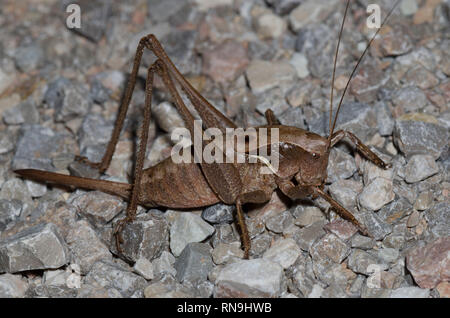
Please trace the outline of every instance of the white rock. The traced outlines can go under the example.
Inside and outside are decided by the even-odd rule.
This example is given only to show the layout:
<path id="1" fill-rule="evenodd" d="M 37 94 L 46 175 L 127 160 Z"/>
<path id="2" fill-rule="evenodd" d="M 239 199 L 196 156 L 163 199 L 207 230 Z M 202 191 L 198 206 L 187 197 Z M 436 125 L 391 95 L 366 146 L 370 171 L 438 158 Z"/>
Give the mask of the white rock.
<path id="1" fill-rule="evenodd" d="M 188 243 L 196 242 L 200 242 L 202 241 L 214 233 L 215 228 L 207 223 L 199 216 L 195 214 L 188 212 L 179 212 L 175 219 L 171 225 L 170 230 L 170 247 L 172 252 L 175 256 L 179 256 L 184 248 Z"/>
<path id="2" fill-rule="evenodd" d="M 264 253 L 263 258 L 277 263 L 281 265 L 285 269 L 289 267 L 294 264 L 301 252 L 300 248 L 292 238 L 285 239 L 280 239 L 274 242 L 270 248 Z"/>
<path id="3" fill-rule="evenodd" d="M 14 275 L 7 273 L 0 276 L 0 298 L 19 298 L 24 297 L 26 291 L 28 287 L 28 285 L 25 281 L 20 278 L 20 275 Z"/>
<path id="4" fill-rule="evenodd" d="M 197 4 L 200 11 L 206 11 L 212 8 L 218 7 L 221 6 L 232 6 L 233 4 L 233 0 L 195 0 L 195 4 Z"/>
<path id="5" fill-rule="evenodd" d="M 215 291 L 215 297 L 277 297 L 281 295 L 283 287 L 282 283 L 284 274 L 283 268 L 277 263 L 264 259 L 254 259 L 252 260 L 242 260 L 225 266 L 219 274 L 216 280 Z"/>
<path id="6" fill-rule="evenodd" d="M 265 91 L 278 86 L 284 82 L 288 82 L 293 80 L 295 78 L 296 72 L 292 65 L 285 61 L 275 61 L 273 62 L 261 60 L 253 60 L 247 68 L 246 73 L 250 86 L 254 94 L 259 94 Z"/>
<path id="7" fill-rule="evenodd" d="M 299 78 L 303 79 L 309 76 L 308 63 L 308 61 L 305 55 L 297 52 L 292 55 L 290 62 L 291 65 L 293 65 L 296 71 Z"/>
<path id="8" fill-rule="evenodd" d="M 42 197 L 47 191 L 47 186 L 44 184 L 39 183 L 31 181 L 32 180 L 26 180 L 25 183 L 28 189 L 28 190 L 32 197 Z"/>
<path id="9" fill-rule="evenodd" d="M 393 189 L 393 181 L 380 177 L 373 180 L 370 184 L 365 187 L 359 196 L 359 202 L 361 206 L 372 211 L 376 211 L 380 209 L 385 205 L 390 202 L 394 200 L 395 196 Z"/>
<path id="10" fill-rule="evenodd" d="M 393 298 L 428 298 L 430 295 L 430 291 L 427 289 L 422 289 L 418 287 L 404 287 L 393 290 L 390 297 Z"/>
<path id="11" fill-rule="evenodd" d="M 273 14 L 269 13 L 267 14 L 263 14 L 257 18 L 256 28 L 258 33 L 262 38 L 277 38 L 282 36 L 285 31 L 287 26 L 285 21 L 281 18 Z"/>
<path id="12" fill-rule="evenodd" d="M 418 7 L 417 0 L 402 0 L 400 4 L 400 9 L 403 15 L 410 15 L 415 14 L 418 9 Z"/>
<path id="13" fill-rule="evenodd" d="M 291 12 L 289 17 L 289 21 L 292 28 L 295 32 L 308 25 L 320 22 L 326 19 L 330 13 L 334 11 L 336 4 L 340 1 L 336 0 L 309 0 L 304 2 Z"/>
<path id="14" fill-rule="evenodd" d="M 439 169 L 433 157 L 429 155 L 413 155 L 410 159 L 405 167 L 405 181 L 409 183 L 413 183 L 421 181 L 439 172 Z"/>
<path id="15" fill-rule="evenodd" d="M 154 278 L 153 267 L 152 263 L 144 257 L 140 257 L 136 262 L 133 267 L 134 271 L 144 277 L 145 279 L 150 280 Z"/>

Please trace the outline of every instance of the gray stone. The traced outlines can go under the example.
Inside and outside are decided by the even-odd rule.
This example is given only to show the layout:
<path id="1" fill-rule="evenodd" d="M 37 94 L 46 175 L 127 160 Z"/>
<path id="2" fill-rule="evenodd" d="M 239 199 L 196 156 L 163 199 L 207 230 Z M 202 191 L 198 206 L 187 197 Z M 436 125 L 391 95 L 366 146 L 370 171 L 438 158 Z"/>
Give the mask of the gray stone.
<path id="1" fill-rule="evenodd" d="M 70 256 L 67 247 L 56 226 L 51 224 L 41 224 L 27 229 L 0 242 L 0 271 L 13 273 L 28 270 L 58 268 L 68 263 Z"/>
<path id="2" fill-rule="evenodd" d="M 145 298 L 191 298 L 195 296 L 191 292 L 179 284 L 168 284 L 164 282 L 157 282 L 150 285 L 145 288 L 144 293 Z"/>
<path id="3" fill-rule="evenodd" d="M 389 224 L 394 224 L 401 220 L 405 215 L 411 211 L 412 207 L 410 203 L 404 198 L 400 198 L 396 200 L 383 207 L 377 214 L 383 221 Z"/>
<path id="4" fill-rule="evenodd" d="M 363 207 L 370 210 L 377 211 L 390 202 L 394 200 L 395 196 L 393 189 L 393 184 L 392 180 L 387 179 L 380 177 L 378 177 L 371 182 L 365 186 L 363 190 L 358 197 L 359 204 Z"/>
<path id="5" fill-rule="evenodd" d="M 262 93 L 257 96 L 256 105 L 257 103 L 256 109 L 260 114 L 264 115 L 267 110 L 270 109 L 274 112 L 275 116 L 278 116 L 289 109 L 289 106 L 286 101 L 285 96 L 281 88 L 277 87 L 266 91 Z"/>
<path id="6" fill-rule="evenodd" d="M 305 26 L 298 34 L 295 45 L 295 49 L 301 53 L 305 54 L 308 60 L 308 68 L 310 72 L 314 77 L 321 78 L 332 72 L 333 64 L 332 62 L 335 49 L 335 32 L 323 22 L 319 24 L 313 24 Z M 332 9 L 332 6 L 328 7 Z"/>
<path id="7" fill-rule="evenodd" d="M 287 23 L 280 17 L 274 14 L 270 13 L 265 13 L 258 16 L 255 23 L 256 25 L 256 31 L 259 36 L 263 39 L 268 39 L 277 38 L 281 36 L 285 33 L 287 27 Z"/>
<path id="8" fill-rule="evenodd" d="M 22 208 L 22 202 L 18 200 L 12 200 L 0 199 L 0 232 L 4 230 L 9 226 L 7 225 L 13 222 L 19 218 Z"/>
<path id="9" fill-rule="evenodd" d="M 290 60 L 290 64 L 293 65 L 297 73 L 297 76 L 301 79 L 303 79 L 309 76 L 308 64 L 308 60 L 306 56 L 302 53 L 295 52 L 292 56 Z"/>
<path id="10" fill-rule="evenodd" d="M 171 103 L 167 102 L 162 102 L 152 108 L 152 113 L 159 127 L 170 134 L 175 129 L 185 127 L 184 121 L 180 114 L 177 110 Z"/>
<path id="11" fill-rule="evenodd" d="M 340 286 L 336 284 L 333 284 L 331 285 L 325 289 L 321 295 L 321 298 L 347 298 L 348 296 L 345 292 Z"/>
<path id="12" fill-rule="evenodd" d="M 406 16 L 414 14 L 418 9 L 418 7 L 417 0 L 402 0 L 400 4 L 400 9 L 403 15 L 407 15 Z"/>
<path id="13" fill-rule="evenodd" d="M 72 152 L 73 144 L 68 143 L 65 139 L 70 136 L 65 133 L 57 133 L 49 128 L 36 125 L 22 125 L 19 138 L 13 160 L 12 169 L 27 169 L 31 168 L 50 171 L 54 169 L 51 163 L 51 158 L 58 154 Z"/>
<path id="14" fill-rule="evenodd" d="M 341 204 L 345 207 L 350 209 L 356 206 L 356 199 L 358 195 L 363 189 L 362 183 L 352 180 L 338 180 L 332 184 L 329 188 L 330 194 Z"/>
<path id="15" fill-rule="evenodd" d="M 185 281 L 194 282 L 198 282 L 206 280 L 207 276 L 209 272 L 213 267 L 213 263 L 210 254 L 210 245 L 203 243 L 189 243 L 183 250 L 179 257 L 177 259 L 175 263 L 175 268 L 177 271 L 176 277 L 181 284 Z"/>
<path id="16" fill-rule="evenodd" d="M 398 259 L 400 255 L 398 250 L 393 248 L 389 248 L 385 247 L 385 248 L 380 249 L 377 254 L 378 258 L 386 263 L 393 263 Z"/>
<path id="17" fill-rule="evenodd" d="M 262 259 L 255 259 L 253 260 L 242 260 L 225 266 L 217 277 L 214 292 L 214 297 L 242 297 L 246 298 L 261 297 L 279 297 L 283 291 L 283 268 L 278 264 L 268 260 Z"/>
<path id="18" fill-rule="evenodd" d="M 450 207 L 448 202 L 441 202 L 436 204 L 425 212 L 424 215 L 428 223 L 429 231 L 433 237 L 445 237 L 449 235 L 450 221 L 449 214 L 450 216 Z"/>
<path id="19" fill-rule="evenodd" d="M 167 54 L 182 74 L 190 74 L 188 73 L 199 74 L 201 71 L 200 58 L 196 54 L 193 49 L 197 39 L 198 32 L 194 30 L 178 30 L 178 32 L 170 32 L 160 40 Z"/>
<path id="20" fill-rule="evenodd" d="M 329 160 L 327 169 L 328 173 L 327 181 L 331 183 L 335 182 L 342 179 L 347 179 L 351 177 L 357 170 L 354 158 L 352 156 L 337 148 L 332 148 L 330 152 Z"/>
<path id="21" fill-rule="evenodd" d="M 372 238 L 360 235 L 361 234 L 357 234 L 353 236 L 351 240 L 351 246 L 352 248 L 356 248 L 364 250 L 372 249 L 375 245 L 375 241 Z"/>
<path id="22" fill-rule="evenodd" d="M 15 143 L 11 136 L 8 132 L 3 131 L 1 132 L 0 133 L 0 154 L 4 154 L 7 153 L 11 151 L 15 148 Z"/>
<path id="23" fill-rule="evenodd" d="M 250 255 L 254 257 L 258 257 L 260 256 L 269 248 L 273 238 L 272 235 L 266 234 L 261 234 L 263 235 L 259 235 L 252 239 L 250 251 Z"/>
<path id="24" fill-rule="evenodd" d="M 360 222 L 366 227 L 371 237 L 377 240 L 381 240 L 385 237 L 392 232 L 392 226 L 381 219 L 376 213 L 369 211 L 364 211 L 358 214 Z"/>
<path id="25" fill-rule="evenodd" d="M 303 2 L 295 9 L 290 13 L 289 17 L 289 21 L 292 29 L 297 32 L 304 27 L 313 24 L 319 23 L 325 20 L 334 10 L 339 1 L 335 0 L 330 1 L 322 0 L 316 1 L 312 0 L 308 0 Z"/>
<path id="26" fill-rule="evenodd" d="M 213 205 L 203 210 L 202 215 L 201 215 L 203 219 L 210 223 L 214 224 L 231 223 L 234 219 L 233 215 L 235 207 L 231 205 L 227 205 L 220 203 L 219 204 Z"/>
<path id="27" fill-rule="evenodd" d="M 44 96 L 44 103 L 46 103 L 48 107 L 55 110 L 55 120 L 58 121 L 66 122 L 78 117 L 82 117 L 86 116 L 92 104 L 92 101 L 86 88 L 63 77 L 61 77 L 56 79 L 49 84 Z"/>
<path id="28" fill-rule="evenodd" d="M 315 240 L 319 238 L 325 234 L 323 228 L 325 224 L 325 221 L 318 221 L 306 227 L 299 230 L 295 233 L 293 237 L 301 249 L 305 251 L 309 251 L 311 247 Z"/>
<path id="29" fill-rule="evenodd" d="M 285 211 L 283 212 L 275 215 L 268 218 L 265 223 L 267 229 L 275 233 L 281 233 L 290 225 L 294 222 L 294 219 L 292 215 L 289 211 Z"/>
<path id="30" fill-rule="evenodd" d="M 363 174 L 363 181 L 365 185 L 369 184 L 374 180 L 378 178 L 383 178 L 389 180 L 393 180 L 395 175 L 394 170 L 393 168 L 385 169 L 379 167 L 373 163 L 367 160 L 364 160 L 360 165 L 359 169 L 362 170 Z M 389 160 L 386 160 L 383 155 L 378 153 L 378 156 L 379 154 L 382 160 L 383 158 L 385 162 L 389 162 Z"/>
<path id="31" fill-rule="evenodd" d="M 81 273 L 85 275 L 89 272 L 94 263 L 100 260 L 111 260 L 112 256 L 108 248 L 100 239 L 97 234 L 91 226 L 86 220 L 80 220 L 74 224 L 66 237 L 66 241 L 70 250 L 72 253 L 72 261 L 80 265 Z"/>
<path id="32" fill-rule="evenodd" d="M 161 21 L 166 21 L 184 7 L 182 5 L 188 2 L 185 0 L 180 1 L 180 0 L 147 0 L 148 8 L 148 13 L 152 20 L 160 22 Z"/>
<path id="33" fill-rule="evenodd" d="M 351 103 L 343 103 L 336 124 L 335 131 L 342 129 L 351 131 L 353 133 L 363 142 L 367 142 L 378 131 L 376 115 L 374 109 L 367 104 L 363 103 L 349 102 Z M 322 115 L 315 119 L 310 124 L 310 130 L 315 133 L 325 136 L 329 133 L 329 112 L 324 112 Z M 336 107 L 333 112 L 333 119 L 335 115 Z"/>
<path id="34" fill-rule="evenodd" d="M 297 225 L 301 227 L 304 227 L 312 224 L 318 221 L 323 221 L 325 220 L 325 216 L 323 212 L 318 208 L 313 206 L 305 207 L 298 205 L 293 212 L 296 217 L 295 221 L 295 225 Z"/>
<path id="35" fill-rule="evenodd" d="M 425 107 L 428 103 L 427 97 L 422 90 L 416 87 L 404 87 L 397 90 L 392 97 L 392 101 L 394 105 L 401 108 L 405 112 L 414 112 Z"/>
<path id="36" fill-rule="evenodd" d="M 82 20 L 80 28 L 69 28 L 69 30 L 73 31 L 85 37 L 90 40 L 95 42 L 99 42 L 103 36 L 107 29 L 108 24 L 108 20 L 111 15 L 112 6 L 111 2 L 104 0 L 93 2 L 85 0 L 79 0 L 76 2 L 80 7 L 82 14 Z M 64 9 L 68 4 L 72 3 L 71 0 L 63 0 Z"/>
<path id="37" fill-rule="evenodd" d="M 301 253 L 301 251 L 296 242 L 291 238 L 284 239 L 280 239 L 274 242 L 270 248 L 264 253 L 263 258 L 277 263 L 281 265 L 285 269 L 293 265 Z"/>
<path id="38" fill-rule="evenodd" d="M 34 101 L 31 99 L 27 99 L 16 106 L 7 110 L 3 114 L 3 119 L 6 124 L 11 125 L 17 125 L 25 123 L 28 124 L 35 124 L 39 122 L 39 114 L 36 108 Z"/>
<path id="39" fill-rule="evenodd" d="M 405 168 L 405 181 L 409 183 L 413 183 L 421 181 L 439 172 L 439 169 L 433 157 L 429 155 L 413 155 L 409 160 Z"/>
<path id="40" fill-rule="evenodd" d="M 282 125 L 291 126 L 303 129 L 307 129 L 305 123 L 302 109 L 299 107 L 290 107 L 280 115 L 276 116 Z"/>
<path id="41" fill-rule="evenodd" d="M 448 137 L 448 130 L 444 127 L 430 123 L 420 121 L 408 120 L 397 120 L 394 135 L 394 140 L 396 144 L 405 156 L 410 157 L 417 154 L 430 155 L 435 159 L 439 158 L 447 143 Z"/>
<path id="42" fill-rule="evenodd" d="M 166 251 L 163 251 L 160 257 L 152 261 L 153 268 L 153 272 L 155 277 L 159 277 L 168 274 L 175 276 L 177 271 L 176 270 L 173 265 L 175 264 L 175 257 L 170 253 Z"/>
<path id="43" fill-rule="evenodd" d="M 125 225 L 122 234 L 124 242 L 121 246 L 123 251 L 123 254 L 130 259 L 135 261 L 142 257 L 146 258 L 150 261 L 160 256 L 167 244 L 169 233 L 168 225 L 165 219 L 147 213 L 145 214 L 138 215 L 134 221 Z M 115 244 L 115 242 L 111 242 L 112 244 L 111 249 Z"/>
<path id="44" fill-rule="evenodd" d="M 104 118 L 98 115 L 94 114 L 90 114 L 85 117 L 81 126 L 78 132 L 79 142 L 82 156 L 87 156 L 91 161 L 95 162 L 99 162 L 104 152 L 106 147 L 106 143 L 109 141 L 113 127 L 112 123 L 107 122 Z M 97 147 L 93 153 L 96 156 L 88 156 L 87 149 L 91 146 Z"/>
<path id="45" fill-rule="evenodd" d="M 72 199 L 71 199 L 70 203 L 79 208 L 79 212 L 90 220 L 94 224 L 97 226 L 101 226 L 108 223 L 124 210 L 125 204 L 121 199 L 115 196 L 98 191 L 89 191 L 76 196 Z"/>
<path id="46" fill-rule="evenodd" d="M 201 217 L 195 214 L 187 212 L 178 213 L 170 227 L 170 247 L 172 252 L 175 256 L 179 256 L 187 244 L 194 242 L 200 242 L 213 234 L 216 229 L 201 219 Z"/>
<path id="47" fill-rule="evenodd" d="M 14 200 L 18 200 L 22 202 L 30 202 L 31 198 L 31 194 L 25 184 L 22 180 L 17 178 L 12 178 L 14 179 L 10 179 L 3 184 L 0 193 L 0 199 Z"/>
<path id="48" fill-rule="evenodd" d="M 325 257 L 336 263 L 341 263 L 349 254 L 351 250 L 349 246 L 335 235 L 330 233 L 318 240 L 311 246 L 310 251 L 313 260 L 319 260 Z"/>
<path id="49" fill-rule="evenodd" d="M 385 102 L 379 102 L 373 107 L 378 110 L 376 114 L 377 116 L 378 131 L 381 136 L 391 136 L 393 132 L 395 125 L 395 121 L 393 117 L 392 113 L 388 107 Z"/>
<path id="50" fill-rule="evenodd" d="M 433 194 L 431 191 L 427 191 L 425 192 L 421 192 L 418 196 L 414 204 L 414 209 L 418 210 L 419 211 L 427 210 L 431 205 L 433 201 Z"/>
<path id="51" fill-rule="evenodd" d="M 24 280 L 20 278 L 20 275 L 14 275 L 7 273 L 0 276 L 0 298 L 20 298 L 24 297 L 26 292 L 28 288 L 28 284 Z"/>
<path id="52" fill-rule="evenodd" d="M 212 239 L 212 244 L 215 248 L 218 244 L 222 243 L 226 243 L 226 244 L 239 241 L 239 237 L 238 235 L 233 229 L 232 225 L 228 224 L 223 224 L 219 225 L 216 225 L 215 228 L 216 229 Z"/>
<path id="53" fill-rule="evenodd" d="M 43 184 L 29 180 L 25 180 L 25 183 L 31 196 L 34 197 L 40 197 L 44 196 L 47 191 L 47 186 L 44 184 Z"/>
<path id="54" fill-rule="evenodd" d="M 220 243 L 216 246 L 212 252 L 212 256 L 214 263 L 218 265 L 227 263 L 235 261 L 243 258 L 244 254 L 243 250 L 241 248 L 241 242 L 233 242 L 228 244 L 224 243 Z"/>
<path id="55" fill-rule="evenodd" d="M 284 15 L 288 14 L 303 1 L 301 0 L 265 0 L 266 3 L 271 7 L 272 7 L 275 12 L 279 15 Z"/>
<path id="56" fill-rule="evenodd" d="M 144 289 L 148 282 L 142 277 L 136 274 L 135 274 L 119 265 L 110 262 L 100 261 L 95 263 L 90 271 L 85 278 L 84 283 L 91 286 L 95 289 L 106 290 L 109 294 L 110 289 L 116 296 L 127 297 L 142 297 Z M 114 291 L 119 291 L 119 295 Z"/>
<path id="57" fill-rule="evenodd" d="M 15 64 L 19 70 L 26 73 L 41 67 L 45 59 L 45 55 L 44 51 L 37 41 L 32 43 L 20 45 L 16 50 L 14 56 Z"/>
<path id="58" fill-rule="evenodd" d="M 273 62 L 261 60 L 252 60 L 246 71 L 246 75 L 253 93 L 258 94 L 262 93 L 270 89 L 278 86 L 284 83 L 292 82 L 296 74 L 295 69 L 288 62 L 282 61 L 275 61 Z"/>
<path id="59" fill-rule="evenodd" d="M 134 271 L 138 274 L 145 278 L 147 280 L 151 280 L 154 278 L 153 265 L 150 261 L 145 258 L 141 257 L 136 262 L 133 267 Z"/>
<path id="60" fill-rule="evenodd" d="M 426 289 L 422 289 L 417 287 L 401 287 L 403 288 L 399 288 L 392 291 L 390 298 L 429 298 L 430 294 L 430 290 Z"/>
<path id="61" fill-rule="evenodd" d="M 376 270 L 385 270 L 389 267 L 376 257 L 360 249 L 353 249 L 351 253 L 348 258 L 348 267 L 354 272 L 366 275 L 370 275 L 372 273 Z"/>
<path id="62" fill-rule="evenodd" d="M 315 275 L 313 271 L 313 266 L 311 258 L 308 256 L 301 255 L 297 260 L 296 264 L 293 265 L 292 280 L 296 289 L 298 289 L 303 296 L 304 297 L 308 297 L 312 292 L 314 288 L 316 281 Z"/>

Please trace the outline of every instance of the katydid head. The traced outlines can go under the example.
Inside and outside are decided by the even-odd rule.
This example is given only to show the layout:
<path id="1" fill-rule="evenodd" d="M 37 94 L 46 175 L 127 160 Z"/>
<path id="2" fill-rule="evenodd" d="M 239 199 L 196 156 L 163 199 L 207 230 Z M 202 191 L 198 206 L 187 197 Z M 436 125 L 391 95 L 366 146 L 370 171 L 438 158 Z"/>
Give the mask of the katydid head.
<path id="1" fill-rule="evenodd" d="M 321 150 L 310 152 L 305 152 L 302 157 L 299 161 L 299 172 L 294 176 L 298 184 L 306 186 L 320 186 L 324 184 L 327 177 L 327 170 L 329 154 L 329 150 L 325 148 Z"/>

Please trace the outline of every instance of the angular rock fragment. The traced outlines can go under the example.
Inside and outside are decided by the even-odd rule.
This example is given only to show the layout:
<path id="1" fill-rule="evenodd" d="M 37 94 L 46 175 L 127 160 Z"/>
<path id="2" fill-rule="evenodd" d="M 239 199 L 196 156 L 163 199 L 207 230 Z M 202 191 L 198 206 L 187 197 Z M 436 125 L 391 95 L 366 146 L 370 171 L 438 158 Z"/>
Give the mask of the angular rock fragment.
<path id="1" fill-rule="evenodd" d="M 29 270 L 58 268 L 68 263 L 70 258 L 68 249 L 56 226 L 50 223 L 48 224 L 41 224 L 27 229 L 19 233 L 0 242 L 0 272 L 8 272 L 12 273 Z"/>
<path id="2" fill-rule="evenodd" d="M 251 260 L 242 260 L 238 262 L 230 264 L 224 267 L 217 277 L 214 292 L 215 297 L 237 297 L 242 298 L 265 297 L 278 297 L 282 292 L 283 286 L 282 282 L 283 278 L 283 270 L 281 266 L 271 261 L 263 259 L 255 259 Z"/>

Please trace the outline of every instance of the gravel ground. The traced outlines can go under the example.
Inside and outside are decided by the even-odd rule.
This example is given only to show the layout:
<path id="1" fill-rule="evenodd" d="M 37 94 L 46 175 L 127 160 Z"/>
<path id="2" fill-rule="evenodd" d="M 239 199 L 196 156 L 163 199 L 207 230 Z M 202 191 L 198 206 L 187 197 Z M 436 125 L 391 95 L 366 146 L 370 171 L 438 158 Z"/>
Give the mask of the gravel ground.
<path id="1" fill-rule="evenodd" d="M 293 0 L 162 0 L 111 1 L 3 0 L 0 9 L 0 244 L 0 297 L 421 297 L 450 297 L 449 139 L 450 111 L 450 0 L 403 0 L 354 78 L 339 117 L 338 127 L 352 131 L 393 167 L 384 171 L 369 163 L 344 142 L 333 149 L 329 160 L 327 188 L 330 194 L 366 225 L 372 238 L 359 234 L 354 226 L 338 217 L 323 200 L 291 202 L 276 192 L 268 204 L 247 209 L 246 219 L 252 240 L 251 259 L 245 261 L 233 217 L 234 207 L 220 205 L 188 212 L 139 209 L 138 219 L 124 230 L 124 254 L 135 262 L 131 265 L 116 257 L 112 236 L 112 225 L 124 215 L 125 203 L 118 198 L 98 192 L 66 191 L 17 178 L 12 169 L 33 168 L 98 178 L 98 173 L 72 161 L 75 155 L 84 155 L 97 162 L 105 150 L 139 38 L 149 33 L 155 33 L 179 69 L 204 96 L 239 125 L 246 127 L 265 123 L 263 113 L 270 107 L 283 124 L 297 126 L 326 136 L 332 62 L 345 1 Z M 111 165 L 103 179 L 128 182 L 143 108 L 146 68 L 154 59 L 148 51 L 144 56 L 130 112 Z M 353 1 L 344 31 L 335 82 L 337 94 L 341 94 L 350 73 L 373 31 L 366 27 L 366 0 Z M 146 167 L 170 155 L 170 131 L 183 124 L 161 82 L 157 80 Z M 81 29 L 67 29 L 65 7 L 73 2 L 81 5 Z M 392 1 L 376 1 L 386 13 Z"/>

